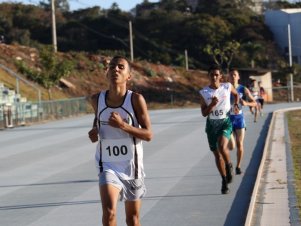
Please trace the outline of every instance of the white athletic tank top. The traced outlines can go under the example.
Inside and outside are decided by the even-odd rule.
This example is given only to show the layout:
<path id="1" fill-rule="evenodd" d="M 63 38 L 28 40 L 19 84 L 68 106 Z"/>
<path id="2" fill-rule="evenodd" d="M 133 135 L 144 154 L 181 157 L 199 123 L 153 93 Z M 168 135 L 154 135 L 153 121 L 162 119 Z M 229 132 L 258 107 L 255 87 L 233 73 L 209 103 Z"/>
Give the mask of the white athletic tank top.
<path id="1" fill-rule="evenodd" d="M 259 98 L 259 89 L 256 87 L 250 87 L 250 89 L 249 89 L 251 93 L 255 100 L 258 100 Z"/>
<path id="2" fill-rule="evenodd" d="M 212 112 L 208 115 L 209 119 L 223 119 L 227 117 L 230 109 L 231 107 L 230 101 L 231 87 L 231 83 L 221 83 L 218 89 L 213 89 L 208 86 L 205 87 L 201 90 L 198 92 L 201 94 L 204 99 L 207 106 L 211 103 L 214 96 L 218 98 L 218 102 L 216 106 L 212 109 Z"/>
<path id="3" fill-rule="evenodd" d="M 111 107 L 106 104 L 107 91 L 102 91 L 99 96 L 98 101 L 98 111 L 97 115 L 99 134 L 100 140 L 98 144 L 95 157 L 97 166 L 100 170 L 100 172 L 104 171 L 108 171 L 115 174 L 119 177 L 125 180 L 135 179 L 145 177 L 143 163 L 143 153 L 142 140 L 134 137 L 120 129 L 108 125 L 108 120 L 112 112 L 118 112 L 125 122 L 136 127 L 140 127 L 132 105 L 132 91 L 128 90 L 125 96 L 122 104 L 118 107 Z"/>

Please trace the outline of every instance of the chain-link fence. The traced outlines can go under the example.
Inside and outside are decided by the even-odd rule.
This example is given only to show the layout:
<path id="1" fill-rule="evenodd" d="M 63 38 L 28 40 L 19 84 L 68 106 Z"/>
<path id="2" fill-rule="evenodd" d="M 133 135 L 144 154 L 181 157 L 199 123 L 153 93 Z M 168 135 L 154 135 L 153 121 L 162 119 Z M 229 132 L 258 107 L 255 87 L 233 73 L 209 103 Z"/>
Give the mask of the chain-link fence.
<path id="1" fill-rule="evenodd" d="M 0 129 L 9 128 L 30 124 L 34 122 L 57 119 L 68 117 L 75 116 L 88 113 L 89 109 L 88 103 L 85 97 L 80 97 L 82 98 L 77 98 L 61 100 L 47 101 L 43 101 L 35 103 L 28 102 L 24 103 L 4 104 L 0 105 Z"/>
<path id="2" fill-rule="evenodd" d="M 295 101 L 299 102 L 301 99 L 301 86 L 294 86 L 293 91 L 290 86 L 275 86 L 272 88 L 273 98 L 273 102 L 288 102 Z"/>
<path id="3" fill-rule="evenodd" d="M 31 102 L 19 103 L 12 103 L 0 104 L 0 129 L 8 128 L 30 124 L 36 122 L 48 120 L 61 119 L 61 118 L 75 116 L 91 112 L 91 108 L 87 101 L 85 97 L 80 97 L 82 98 L 77 98 L 61 100 L 48 101 L 44 101 L 32 103 Z M 292 93 L 290 86 L 279 86 L 272 88 L 272 95 L 273 93 L 272 103 L 283 102 L 297 101 L 301 101 L 301 86 L 295 86 Z"/>

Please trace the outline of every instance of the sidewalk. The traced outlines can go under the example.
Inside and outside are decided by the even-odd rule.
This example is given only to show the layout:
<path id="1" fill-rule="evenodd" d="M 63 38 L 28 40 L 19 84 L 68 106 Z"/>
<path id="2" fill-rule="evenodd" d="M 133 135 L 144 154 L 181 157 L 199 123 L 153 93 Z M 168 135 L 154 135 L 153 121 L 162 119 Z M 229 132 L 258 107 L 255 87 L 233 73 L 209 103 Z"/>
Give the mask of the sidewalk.
<path id="1" fill-rule="evenodd" d="M 301 108 L 289 108 L 276 111 L 273 114 L 261 162 L 258 172 L 246 221 L 245 226 L 256 225 L 267 226 L 265 225 L 282 226 L 300 225 L 300 221 L 298 220 L 298 216 L 293 209 L 291 201 L 294 195 L 291 188 L 293 183 L 288 179 L 293 177 L 292 176 L 293 171 L 287 170 L 292 168 L 290 145 L 285 115 L 285 112 L 293 110 L 297 110 Z M 261 209 L 260 214 L 254 217 L 254 212 L 259 208 Z"/>

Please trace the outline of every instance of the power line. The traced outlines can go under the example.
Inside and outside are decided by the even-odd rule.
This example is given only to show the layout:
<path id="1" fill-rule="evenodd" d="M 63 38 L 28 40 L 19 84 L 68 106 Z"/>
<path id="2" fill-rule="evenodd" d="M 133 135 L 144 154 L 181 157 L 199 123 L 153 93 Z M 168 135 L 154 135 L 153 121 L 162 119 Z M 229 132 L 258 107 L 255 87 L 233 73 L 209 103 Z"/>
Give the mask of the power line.
<path id="1" fill-rule="evenodd" d="M 114 35 L 107 35 L 99 32 L 95 30 L 80 22 L 76 21 L 73 21 L 76 23 L 93 33 L 101 37 L 108 39 L 113 39 L 119 42 L 126 47 L 129 48 L 129 46 L 126 41 Z M 140 53 L 146 57 L 148 56 L 139 48 L 137 47 L 134 48 L 140 52 L 138 53 Z"/>
<path id="2" fill-rule="evenodd" d="M 101 37 L 109 39 L 114 39 L 118 41 L 126 47 L 128 48 L 129 47 L 127 43 L 122 39 L 114 35 L 106 35 L 99 32 L 91 28 L 84 24 L 77 21 L 73 21 L 76 23 L 93 33 Z"/>
<path id="3" fill-rule="evenodd" d="M 78 4 L 89 7 L 93 7 L 90 5 L 85 3 L 78 0 L 68 0 L 72 2 L 76 2 Z"/>
<path id="4" fill-rule="evenodd" d="M 151 40 L 147 37 L 145 36 L 135 28 L 134 27 L 135 33 L 134 31 L 135 37 L 138 37 L 152 45 L 154 47 L 161 50 L 167 51 L 174 54 L 183 54 L 173 49 L 167 48 L 168 47 L 163 47 L 159 45 L 155 42 Z M 112 22 L 121 27 L 126 28 L 127 28 L 127 25 L 124 24 L 114 18 L 110 18 L 110 22 Z M 136 46 L 135 48 L 137 48 Z"/>

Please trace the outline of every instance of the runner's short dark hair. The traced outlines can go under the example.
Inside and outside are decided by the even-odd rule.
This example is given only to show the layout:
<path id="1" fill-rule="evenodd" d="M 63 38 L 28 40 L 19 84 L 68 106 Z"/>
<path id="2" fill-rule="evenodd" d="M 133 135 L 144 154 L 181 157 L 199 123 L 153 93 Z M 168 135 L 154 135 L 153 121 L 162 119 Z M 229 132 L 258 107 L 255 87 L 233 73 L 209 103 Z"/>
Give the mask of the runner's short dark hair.
<path id="1" fill-rule="evenodd" d="M 231 67 L 229 70 L 229 72 L 236 71 L 238 72 L 239 70 L 235 67 Z"/>
<path id="2" fill-rule="evenodd" d="M 208 70 L 208 74 L 210 74 L 210 72 L 212 72 L 214 70 L 220 70 L 218 71 L 222 72 L 222 67 L 221 69 L 220 65 L 216 64 L 214 64 L 210 66 Z"/>

